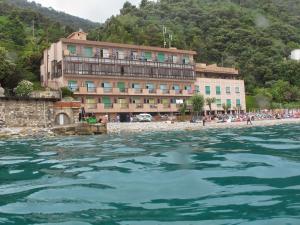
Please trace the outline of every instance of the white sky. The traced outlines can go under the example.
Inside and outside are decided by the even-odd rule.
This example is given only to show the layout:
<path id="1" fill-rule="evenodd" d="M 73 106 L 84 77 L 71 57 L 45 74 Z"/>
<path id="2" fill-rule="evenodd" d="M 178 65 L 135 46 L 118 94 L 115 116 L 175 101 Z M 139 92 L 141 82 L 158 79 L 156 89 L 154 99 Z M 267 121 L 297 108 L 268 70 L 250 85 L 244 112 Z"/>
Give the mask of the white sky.
<path id="1" fill-rule="evenodd" d="M 51 7 L 56 10 L 65 12 L 72 15 L 91 20 L 95 22 L 106 22 L 104 21 L 113 15 L 118 14 L 123 5 L 127 1 L 125 0 L 29 0 L 39 3 L 43 6 L 47 7 Z M 130 2 L 133 4 L 138 5 L 141 0 L 128 0 Z"/>

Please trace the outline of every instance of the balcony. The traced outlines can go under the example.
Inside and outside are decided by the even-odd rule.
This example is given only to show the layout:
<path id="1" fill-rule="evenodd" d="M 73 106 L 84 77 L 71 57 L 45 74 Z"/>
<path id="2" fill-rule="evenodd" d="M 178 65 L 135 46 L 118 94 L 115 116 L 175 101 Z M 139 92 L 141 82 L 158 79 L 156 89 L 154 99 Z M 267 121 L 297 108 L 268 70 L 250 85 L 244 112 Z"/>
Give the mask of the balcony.
<path id="1" fill-rule="evenodd" d="M 170 112 L 177 112 L 179 108 L 177 104 L 151 104 L 131 103 L 132 104 L 124 103 L 117 103 L 109 104 L 99 103 L 97 104 L 85 104 L 85 107 L 87 112 L 100 113 L 127 113 L 131 112 L 132 113 L 145 113 Z"/>
<path id="2" fill-rule="evenodd" d="M 163 78 L 168 79 L 189 80 L 193 80 L 195 77 L 194 68 L 194 64 L 180 64 L 164 62 L 156 62 L 138 61 L 126 60 L 114 59 L 92 58 L 76 56 L 65 56 L 63 60 L 63 73 L 66 75 L 70 74 L 71 75 L 87 76 L 88 75 L 102 76 L 134 77 Z"/>

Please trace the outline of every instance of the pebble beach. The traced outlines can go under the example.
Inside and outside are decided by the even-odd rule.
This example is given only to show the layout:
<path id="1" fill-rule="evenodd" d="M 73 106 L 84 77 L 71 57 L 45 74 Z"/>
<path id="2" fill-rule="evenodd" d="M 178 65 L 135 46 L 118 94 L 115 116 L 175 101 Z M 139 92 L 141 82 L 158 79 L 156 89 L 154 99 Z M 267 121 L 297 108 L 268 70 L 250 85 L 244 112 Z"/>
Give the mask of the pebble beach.
<path id="1" fill-rule="evenodd" d="M 207 122 L 205 126 L 202 125 L 202 123 L 178 122 L 171 123 L 170 121 L 162 122 L 140 123 L 108 123 L 107 128 L 109 134 L 118 133 L 130 133 L 147 132 L 166 131 L 199 130 L 207 129 L 224 128 L 237 128 L 259 126 L 271 126 L 285 124 L 294 124 L 296 123 L 300 125 L 300 118 L 294 118 L 292 119 L 265 120 L 252 121 L 252 125 L 247 125 L 247 121 L 241 122 L 222 123 L 212 122 Z"/>
<path id="2" fill-rule="evenodd" d="M 157 132 L 180 131 L 191 131 L 207 129 L 236 128 L 250 127 L 261 126 L 272 126 L 286 124 L 300 124 L 300 118 L 294 118 L 292 119 L 266 120 L 252 121 L 252 125 L 247 125 L 247 122 L 215 123 L 217 122 L 207 122 L 205 126 L 202 125 L 202 123 L 178 122 L 173 122 L 169 121 L 163 122 L 139 123 L 107 123 L 107 133 L 110 134 L 131 133 L 148 132 Z M 4 139 L 11 138 L 33 138 L 50 137 L 57 136 L 52 130 L 52 128 L 34 128 L 30 127 L 16 128 L 9 128 L 0 128 L 0 138 Z"/>

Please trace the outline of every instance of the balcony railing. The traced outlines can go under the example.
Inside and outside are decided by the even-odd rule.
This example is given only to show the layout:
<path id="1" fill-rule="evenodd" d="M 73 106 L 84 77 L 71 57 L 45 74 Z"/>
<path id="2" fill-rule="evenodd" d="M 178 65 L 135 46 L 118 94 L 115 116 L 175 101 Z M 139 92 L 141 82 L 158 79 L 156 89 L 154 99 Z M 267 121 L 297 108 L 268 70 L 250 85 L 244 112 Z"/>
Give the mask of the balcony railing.
<path id="1" fill-rule="evenodd" d="M 157 93 L 156 89 L 148 89 L 149 94 L 153 94 Z"/>
<path id="2" fill-rule="evenodd" d="M 91 75 L 119 76 L 140 77 L 160 78 L 173 79 L 190 79 L 190 80 L 195 78 L 194 65 L 184 64 L 163 63 L 159 62 L 136 61 L 115 59 L 92 58 L 73 56 L 64 56 L 64 63 L 63 68 L 64 70 L 64 74 Z"/>
<path id="3" fill-rule="evenodd" d="M 96 91 L 96 87 L 87 87 L 87 92 L 91 93 L 95 93 Z"/>
<path id="4" fill-rule="evenodd" d="M 103 90 L 104 93 L 111 93 L 113 89 L 109 87 L 108 89 L 108 87 L 104 87 Z"/>

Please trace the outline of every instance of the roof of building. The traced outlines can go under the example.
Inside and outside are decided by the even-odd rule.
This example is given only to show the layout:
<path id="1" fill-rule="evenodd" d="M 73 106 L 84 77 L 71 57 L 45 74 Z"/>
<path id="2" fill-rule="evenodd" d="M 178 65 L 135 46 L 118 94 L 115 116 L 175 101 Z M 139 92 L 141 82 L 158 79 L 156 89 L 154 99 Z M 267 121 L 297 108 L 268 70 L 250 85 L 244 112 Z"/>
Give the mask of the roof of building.
<path id="1" fill-rule="evenodd" d="M 124 44 L 118 43 L 104 42 L 85 40 L 79 40 L 67 38 L 61 38 L 63 39 L 59 39 L 64 43 L 67 43 L 80 44 L 96 46 L 107 47 L 113 47 L 129 49 L 141 50 L 150 51 L 155 51 L 173 53 L 179 53 L 183 54 L 196 55 L 197 53 L 196 51 L 186 50 L 181 50 L 174 48 L 166 48 L 147 46 L 140 45 Z M 72 37 L 72 33 L 71 35 L 68 37 Z"/>
<path id="2" fill-rule="evenodd" d="M 198 63 L 200 64 L 196 64 L 196 72 L 216 73 L 223 74 L 238 75 L 239 73 L 240 72 L 236 69 L 235 68 L 219 67 L 215 64 L 209 65 L 207 65 L 203 63 Z"/>

